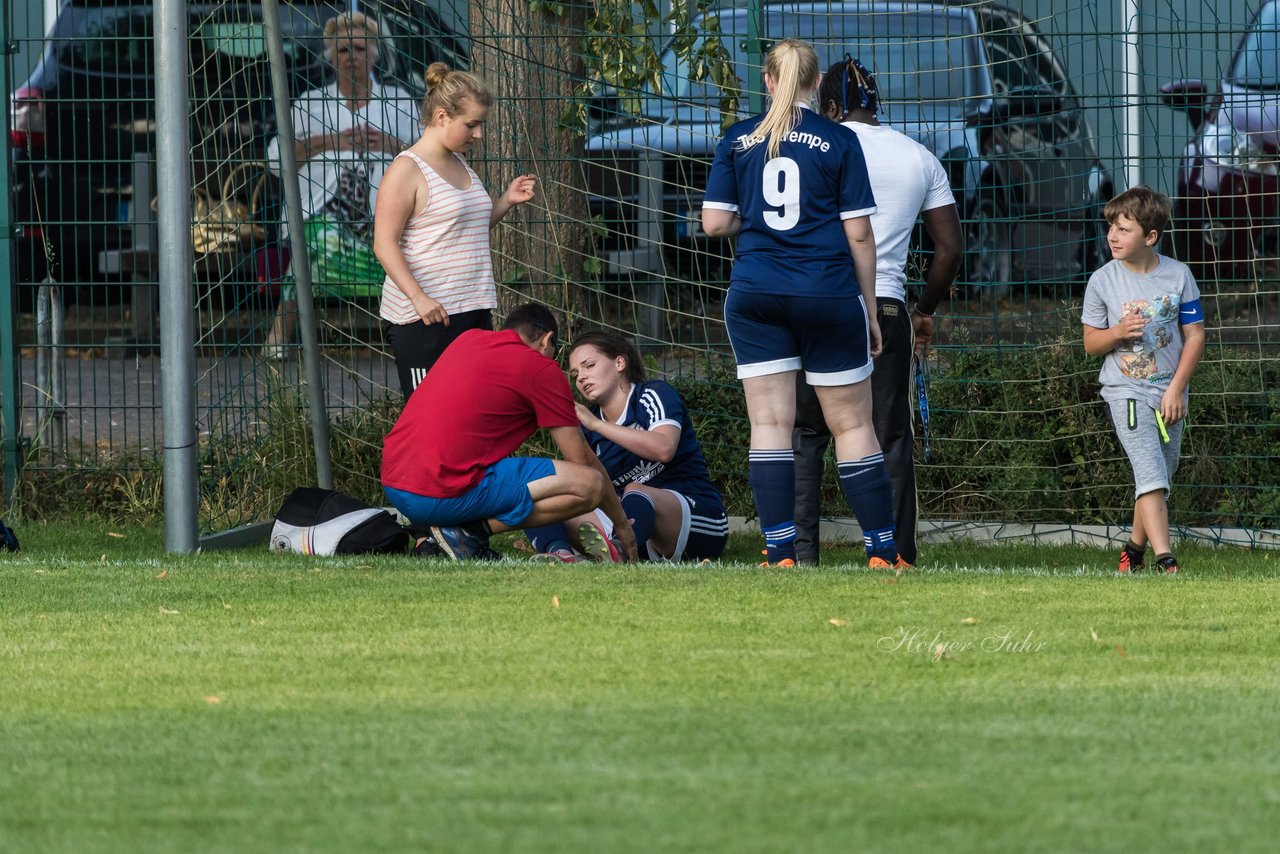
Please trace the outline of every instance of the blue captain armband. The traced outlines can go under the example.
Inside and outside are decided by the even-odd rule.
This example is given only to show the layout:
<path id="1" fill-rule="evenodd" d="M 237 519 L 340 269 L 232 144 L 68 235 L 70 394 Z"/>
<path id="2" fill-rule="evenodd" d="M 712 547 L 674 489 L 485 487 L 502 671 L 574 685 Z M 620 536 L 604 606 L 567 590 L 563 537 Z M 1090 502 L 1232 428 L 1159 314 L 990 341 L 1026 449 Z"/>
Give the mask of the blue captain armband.
<path id="1" fill-rule="evenodd" d="M 1184 325 L 1195 323 L 1201 323 L 1205 321 L 1200 299 L 1197 299 L 1189 302 L 1182 303 L 1179 309 L 1179 322 Z"/>

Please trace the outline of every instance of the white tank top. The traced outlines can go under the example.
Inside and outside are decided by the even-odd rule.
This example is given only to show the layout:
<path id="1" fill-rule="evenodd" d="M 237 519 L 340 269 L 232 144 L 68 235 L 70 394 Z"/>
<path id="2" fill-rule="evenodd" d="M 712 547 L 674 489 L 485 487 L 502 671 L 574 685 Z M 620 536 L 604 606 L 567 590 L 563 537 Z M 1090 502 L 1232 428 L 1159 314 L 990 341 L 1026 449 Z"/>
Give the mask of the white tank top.
<path id="1" fill-rule="evenodd" d="M 427 208 L 407 221 L 400 238 L 399 246 L 416 281 L 426 295 L 440 302 L 449 315 L 480 309 L 493 309 L 497 303 L 489 239 L 489 224 L 493 203 L 476 173 L 455 153 L 470 177 L 470 185 L 465 191 L 454 187 L 413 152 L 406 151 L 396 156 L 410 158 L 416 163 L 428 186 L 429 198 Z M 384 279 L 379 316 L 392 323 L 403 325 L 421 320 L 411 302 L 389 276 Z"/>

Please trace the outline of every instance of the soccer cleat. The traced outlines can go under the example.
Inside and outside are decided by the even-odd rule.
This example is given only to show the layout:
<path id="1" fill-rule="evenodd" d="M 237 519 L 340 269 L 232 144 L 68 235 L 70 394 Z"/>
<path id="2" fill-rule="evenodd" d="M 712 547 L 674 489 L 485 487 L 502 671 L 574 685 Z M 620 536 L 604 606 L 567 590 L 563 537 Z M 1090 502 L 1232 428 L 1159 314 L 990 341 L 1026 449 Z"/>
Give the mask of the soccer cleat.
<path id="1" fill-rule="evenodd" d="M 1180 569 L 1179 565 L 1175 557 L 1168 555 L 1168 556 L 1158 559 L 1155 566 L 1166 575 L 1171 575 L 1179 573 Z"/>
<path id="2" fill-rule="evenodd" d="M 580 524 L 578 530 L 578 534 L 582 550 L 588 559 L 599 562 L 623 562 L 624 558 L 616 543 L 606 536 L 603 531 L 596 523 L 588 521 Z"/>
<path id="3" fill-rule="evenodd" d="M 460 527 L 441 527 L 433 526 L 430 530 L 439 548 L 453 560 L 496 560 L 499 556 L 489 548 L 488 542 L 480 537 L 467 533 Z"/>
<path id="4" fill-rule="evenodd" d="M 796 561 L 790 558 L 785 558 L 775 563 L 770 563 L 767 561 L 760 563 L 758 567 L 765 568 L 795 568 L 797 565 Z"/>
<path id="5" fill-rule="evenodd" d="M 883 558 L 876 556 L 871 557 L 868 562 L 868 566 L 870 570 L 879 571 L 884 571 L 893 570 L 899 573 L 903 572 L 912 568 L 912 565 L 908 563 L 898 554 L 892 564 Z"/>
<path id="6" fill-rule="evenodd" d="M 1118 574 L 1127 574 L 1133 572 L 1141 572 L 1144 568 L 1144 561 L 1145 551 L 1140 552 L 1132 550 L 1127 546 L 1123 548 L 1119 557 L 1118 568 Z"/>
<path id="7" fill-rule="evenodd" d="M 567 564 L 571 563 L 584 562 L 587 558 L 570 550 L 559 549 L 548 552 L 539 553 L 532 555 L 531 560 L 539 561 L 547 563 L 558 563 Z"/>

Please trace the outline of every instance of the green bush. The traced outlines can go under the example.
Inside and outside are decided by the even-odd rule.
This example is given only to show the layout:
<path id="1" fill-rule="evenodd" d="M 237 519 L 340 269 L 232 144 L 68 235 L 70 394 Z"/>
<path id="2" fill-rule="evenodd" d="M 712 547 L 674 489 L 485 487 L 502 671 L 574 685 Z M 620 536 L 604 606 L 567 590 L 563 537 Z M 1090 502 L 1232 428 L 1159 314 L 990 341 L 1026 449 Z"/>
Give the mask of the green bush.
<path id="1" fill-rule="evenodd" d="M 1096 382 L 1101 360 L 1086 355 L 1077 338 L 1021 347 L 957 346 L 937 354 L 929 385 L 932 462 L 921 463 L 917 438 L 917 477 L 922 517 L 988 521 L 1120 524 L 1130 521 L 1133 500 L 1131 469 L 1115 438 Z M 1258 359 L 1256 353 L 1214 348 L 1193 379 L 1189 422 L 1169 510 L 1174 525 L 1280 528 L 1280 487 L 1274 475 L 1275 448 L 1280 446 L 1280 361 Z M 749 432 L 742 393 L 731 366 L 720 366 L 674 381 L 690 408 L 714 477 L 718 480 L 731 515 L 755 515 L 748 479 L 746 449 Z M 822 506 L 829 515 L 850 515 L 835 479 L 834 462 L 830 453 Z"/>
<path id="2" fill-rule="evenodd" d="M 1126 524 L 1132 516 L 1132 471 L 1112 432 L 1096 381 L 1100 360 L 1087 356 L 1076 338 L 1031 346 L 999 347 L 959 344 L 936 354 L 930 380 L 932 462 L 923 464 L 917 443 L 919 497 L 922 518 L 1074 524 Z M 1174 525 L 1280 528 L 1280 485 L 1275 476 L 1275 448 L 1280 447 L 1280 360 L 1258 358 L 1256 351 L 1213 348 L 1193 380 L 1189 424 L 1170 508 Z M 305 401 L 295 388 L 272 389 L 268 417 L 253 431 L 223 431 L 233 437 L 201 447 L 199 466 L 202 526 L 215 531 L 271 517 L 288 491 L 316 481 Z M 37 517 L 90 514 L 107 518 L 156 519 L 162 511 L 161 471 L 157 459 L 93 458 L 25 471 L 21 486 L 24 514 Z M 755 516 L 746 458 L 750 432 L 741 385 L 728 358 L 702 360 L 671 380 L 690 410 L 710 469 L 732 515 Z M 379 477 L 382 439 L 400 411 L 400 397 L 392 393 L 332 422 L 330 447 L 336 488 L 370 503 L 383 503 Z M 830 452 L 822 505 L 829 515 L 848 516 Z M 548 437 L 539 434 L 521 452 L 546 456 L 554 452 Z"/>

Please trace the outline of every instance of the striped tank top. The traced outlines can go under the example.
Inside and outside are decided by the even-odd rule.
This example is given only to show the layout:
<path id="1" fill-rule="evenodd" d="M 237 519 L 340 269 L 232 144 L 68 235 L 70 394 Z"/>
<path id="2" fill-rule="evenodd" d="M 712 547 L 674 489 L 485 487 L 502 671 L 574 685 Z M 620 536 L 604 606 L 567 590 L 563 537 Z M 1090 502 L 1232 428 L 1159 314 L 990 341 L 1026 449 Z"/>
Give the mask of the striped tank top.
<path id="1" fill-rule="evenodd" d="M 429 198 L 426 209 L 409 219 L 400 237 L 399 246 L 417 283 L 428 296 L 440 302 L 449 316 L 472 310 L 496 308 L 496 291 L 489 241 L 489 224 L 493 203 L 476 173 L 459 157 L 470 179 L 470 185 L 465 191 L 454 187 L 414 153 L 406 150 L 397 156 L 412 158 L 429 186 Z M 404 325 L 421 320 L 411 302 L 389 276 L 384 279 L 379 316 L 394 324 Z"/>

